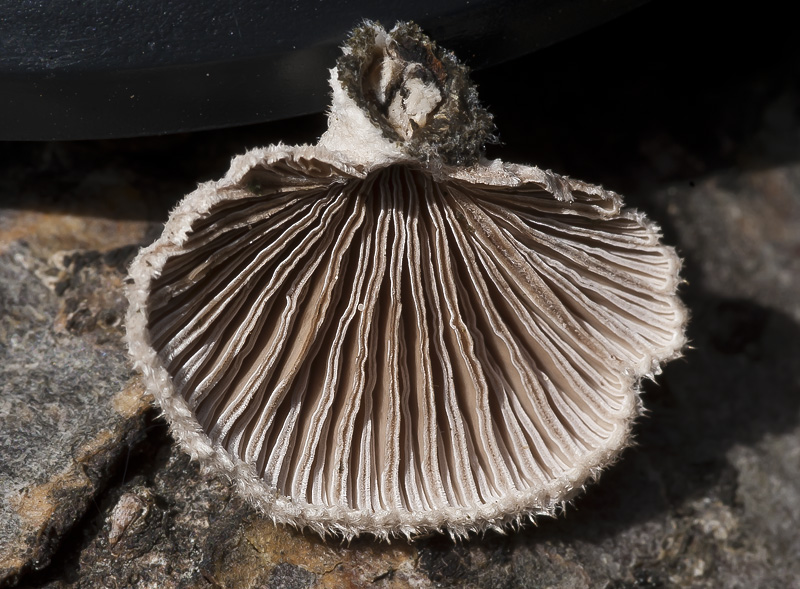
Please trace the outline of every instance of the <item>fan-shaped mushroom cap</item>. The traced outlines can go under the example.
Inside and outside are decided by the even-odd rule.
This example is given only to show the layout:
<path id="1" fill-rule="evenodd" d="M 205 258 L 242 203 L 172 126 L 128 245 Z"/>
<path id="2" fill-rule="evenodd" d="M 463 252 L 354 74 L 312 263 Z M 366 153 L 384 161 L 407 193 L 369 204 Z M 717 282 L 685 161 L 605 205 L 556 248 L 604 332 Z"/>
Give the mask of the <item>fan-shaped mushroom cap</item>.
<path id="1" fill-rule="evenodd" d="M 277 521 L 350 536 L 365 532 L 383 536 L 446 529 L 457 535 L 552 511 L 570 498 L 628 443 L 631 421 L 639 412 L 638 383 L 683 347 L 685 313 L 675 294 L 680 263 L 673 250 L 661 244 L 658 228 L 634 211 L 623 210 L 617 194 L 532 167 L 482 161 L 468 167 L 456 166 L 473 147 L 450 150 L 451 157 L 436 157 L 440 138 L 411 143 L 372 123 L 377 150 L 360 160 L 364 143 L 337 138 L 334 129 L 355 128 L 374 117 L 346 92 L 346 84 L 336 85 L 331 130 L 319 146 L 259 148 L 235 159 L 225 179 L 202 185 L 175 209 L 159 241 L 143 250 L 132 265 L 128 337 L 131 353 L 182 446 L 203 464 L 229 475 L 246 498 Z M 399 43 L 429 66 L 443 54 L 425 39 L 368 25 L 355 36 L 373 35 L 379 42 L 366 54 L 383 58 L 387 44 Z M 411 108 L 415 123 L 399 127 L 414 136 L 438 111 L 436 101 L 416 98 Z M 378 88 L 393 87 L 380 76 L 429 79 L 407 64 L 377 69 Z M 415 94 L 401 88 L 383 92 L 383 105 Z M 376 111 L 398 122 L 400 107 Z M 447 84 L 433 80 L 441 96 Z"/>

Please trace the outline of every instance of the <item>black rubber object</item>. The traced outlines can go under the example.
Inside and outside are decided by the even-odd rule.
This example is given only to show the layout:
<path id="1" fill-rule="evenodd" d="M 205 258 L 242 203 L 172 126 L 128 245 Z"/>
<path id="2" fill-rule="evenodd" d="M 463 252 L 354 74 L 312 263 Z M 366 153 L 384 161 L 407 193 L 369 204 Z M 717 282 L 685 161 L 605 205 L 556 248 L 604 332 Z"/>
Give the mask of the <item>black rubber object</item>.
<path id="1" fill-rule="evenodd" d="M 500 62 L 551 44 L 606 21 L 638 5 L 645 0 L 460 0 L 408 0 L 374 3 L 357 0 L 260 1 L 254 0 L 144 0 L 108 3 L 72 0 L 0 1 L 0 140 L 88 139 L 150 135 L 232 126 L 274 120 L 322 110 L 328 105 L 328 69 L 334 65 L 340 44 L 349 30 L 364 18 L 377 20 L 389 28 L 398 20 L 415 20 L 440 43 L 476 69 Z"/>

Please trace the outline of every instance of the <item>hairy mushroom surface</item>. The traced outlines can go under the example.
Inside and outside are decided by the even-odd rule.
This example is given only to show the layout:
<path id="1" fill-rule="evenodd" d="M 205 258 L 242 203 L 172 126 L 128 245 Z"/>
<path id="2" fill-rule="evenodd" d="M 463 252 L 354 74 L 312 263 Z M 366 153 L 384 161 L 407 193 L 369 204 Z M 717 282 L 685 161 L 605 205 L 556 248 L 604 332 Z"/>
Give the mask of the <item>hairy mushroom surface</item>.
<path id="1" fill-rule="evenodd" d="M 672 249 L 661 244 L 659 229 L 638 212 L 623 209 L 619 195 L 538 168 L 485 160 L 480 150 L 493 134 L 492 118 L 480 105 L 465 68 L 412 25 L 402 23 L 389 32 L 369 22 L 353 32 L 332 75 L 333 100 L 328 131 L 315 146 L 270 146 L 235 158 L 225 179 L 202 185 L 175 208 L 160 239 L 140 253 L 132 265 L 127 324 L 130 352 L 183 448 L 209 468 L 227 474 L 250 502 L 277 521 L 350 537 L 365 532 L 383 537 L 446 529 L 457 536 L 551 512 L 572 497 L 629 443 L 631 422 L 640 412 L 639 381 L 658 372 L 660 363 L 678 355 L 684 343 L 685 311 L 676 296 L 680 261 Z"/>

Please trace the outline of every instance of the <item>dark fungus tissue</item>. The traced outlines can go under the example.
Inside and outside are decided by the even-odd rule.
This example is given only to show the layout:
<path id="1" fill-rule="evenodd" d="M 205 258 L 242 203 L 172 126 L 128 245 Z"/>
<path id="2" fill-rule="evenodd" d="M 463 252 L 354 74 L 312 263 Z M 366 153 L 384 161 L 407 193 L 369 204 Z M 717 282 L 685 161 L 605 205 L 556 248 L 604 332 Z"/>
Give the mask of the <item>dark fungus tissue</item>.
<path id="1" fill-rule="evenodd" d="M 159 240 L 141 251 L 131 267 L 127 336 L 130 352 L 181 446 L 208 469 L 226 474 L 245 498 L 275 521 L 349 538 L 365 532 L 383 538 L 441 531 L 456 535 L 505 526 L 552 512 L 573 497 L 630 443 L 630 426 L 640 411 L 639 382 L 658 373 L 660 364 L 681 354 L 687 313 L 676 295 L 681 264 L 673 249 L 661 244 L 659 228 L 637 211 L 626 209 L 616 193 L 535 167 L 485 159 L 482 148 L 495 137 L 492 117 L 480 104 L 465 67 L 411 23 L 401 23 L 389 32 L 369 21 L 352 33 L 331 76 L 332 98 L 328 129 L 316 145 L 274 145 L 237 156 L 223 180 L 203 184 L 176 206 Z"/>

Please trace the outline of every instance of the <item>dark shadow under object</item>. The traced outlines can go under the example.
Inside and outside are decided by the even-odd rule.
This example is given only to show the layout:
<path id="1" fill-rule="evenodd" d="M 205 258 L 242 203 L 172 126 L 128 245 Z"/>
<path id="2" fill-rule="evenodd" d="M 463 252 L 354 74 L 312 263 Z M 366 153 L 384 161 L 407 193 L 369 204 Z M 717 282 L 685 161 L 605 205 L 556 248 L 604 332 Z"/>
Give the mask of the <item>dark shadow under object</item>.
<path id="1" fill-rule="evenodd" d="M 12 0 L 0 0 L 0 140 L 57 140 L 140 136 L 226 127 L 280 119 L 323 110 L 328 102 L 326 69 L 333 66 L 340 45 L 351 28 L 366 17 L 392 27 L 396 20 L 413 20 L 442 45 L 455 52 L 475 69 L 516 57 L 554 43 L 620 15 L 646 0 L 472 0 L 384 2 L 377 6 L 362 0 L 335 0 L 328 2 L 289 2 L 238 0 L 222 3 L 211 0 L 144 0 L 134 3 L 80 3 L 68 0 L 22 3 Z"/>

